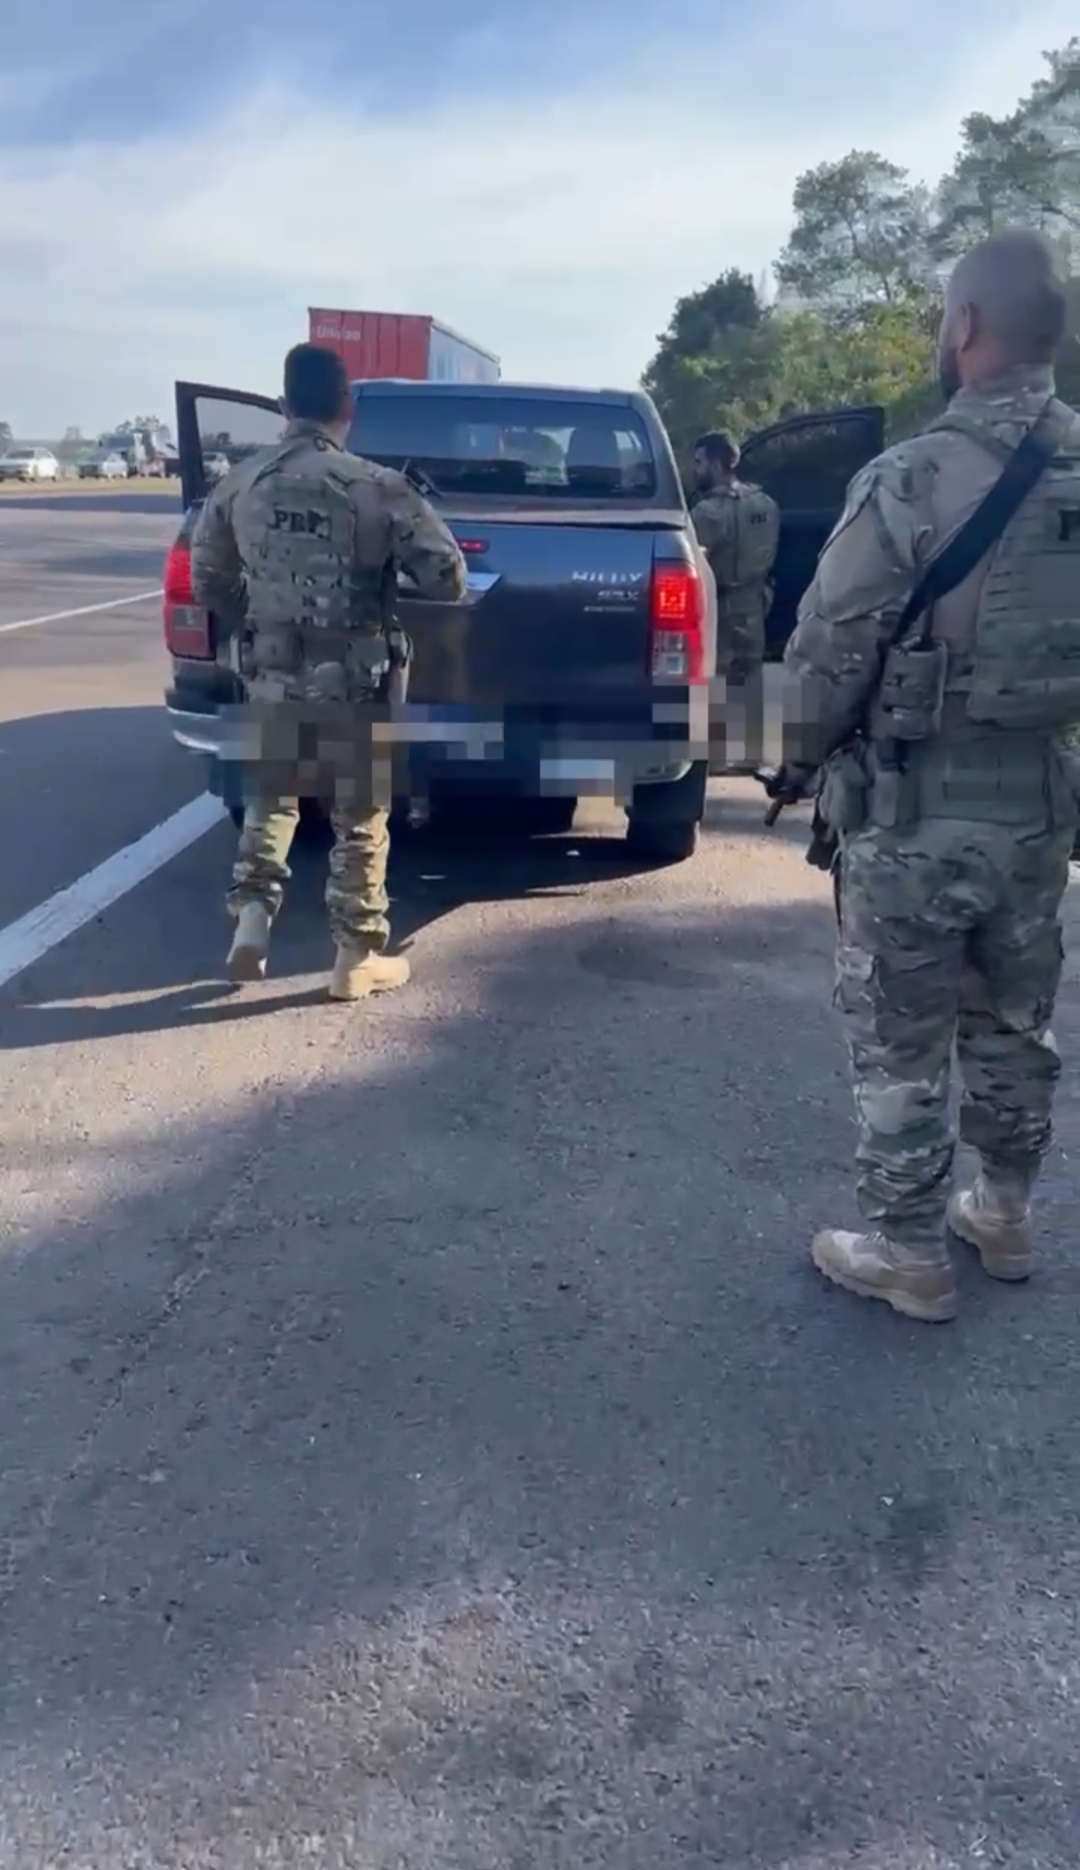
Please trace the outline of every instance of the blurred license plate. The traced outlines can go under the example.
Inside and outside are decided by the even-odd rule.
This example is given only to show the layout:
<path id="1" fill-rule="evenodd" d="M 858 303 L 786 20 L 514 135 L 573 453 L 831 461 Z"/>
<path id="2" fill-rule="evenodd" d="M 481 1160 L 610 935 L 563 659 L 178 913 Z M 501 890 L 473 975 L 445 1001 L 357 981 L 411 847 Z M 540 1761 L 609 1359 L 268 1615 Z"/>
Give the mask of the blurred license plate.
<path id="1" fill-rule="evenodd" d="M 542 759 L 540 763 L 540 776 L 542 781 L 555 784 L 583 786 L 593 790 L 611 789 L 615 779 L 615 764 L 613 760 L 565 757 Z"/>

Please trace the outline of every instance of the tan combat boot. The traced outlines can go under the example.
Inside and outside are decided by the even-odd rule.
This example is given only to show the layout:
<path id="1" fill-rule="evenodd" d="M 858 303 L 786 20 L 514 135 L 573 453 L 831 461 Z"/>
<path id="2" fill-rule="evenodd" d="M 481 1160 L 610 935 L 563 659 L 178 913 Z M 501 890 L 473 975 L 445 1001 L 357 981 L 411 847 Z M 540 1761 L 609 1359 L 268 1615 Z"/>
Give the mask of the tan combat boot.
<path id="1" fill-rule="evenodd" d="M 391 991 L 407 984 L 411 972 L 408 960 L 398 956 L 391 957 L 377 952 L 353 949 L 339 944 L 328 986 L 329 997 L 337 1001 L 354 1002 L 376 993 Z"/>
<path id="2" fill-rule="evenodd" d="M 827 1279 L 855 1294 L 884 1301 L 897 1312 L 919 1321 L 937 1323 L 955 1318 L 959 1300 L 954 1271 L 944 1245 L 938 1250 L 900 1245 L 880 1233 L 866 1234 L 827 1228 L 815 1235 L 811 1250 L 814 1264 Z"/>
<path id="3" fill-rule="evenodd" d="M 981 1173 L 971 1188 L 955 1194 L 948 1205 L 948 1224 L 954 1234 L 978 1253 L 984 1271 L 994 1279 L 1010 1282 L 1026 1281 L 1032 1271 L 1033 1259 L 1027 1194 L 1023 1189 L 992 1181 Z"/>
<path id="4" fill-rule="evenodd" d="M 229 980 L 235 983 L 253 982 L 265 978 L 272 917 L 262 902 L 250 902 L 242 907 L 237 918 L 233 941 L 227 959 L 227 971 Z"/>

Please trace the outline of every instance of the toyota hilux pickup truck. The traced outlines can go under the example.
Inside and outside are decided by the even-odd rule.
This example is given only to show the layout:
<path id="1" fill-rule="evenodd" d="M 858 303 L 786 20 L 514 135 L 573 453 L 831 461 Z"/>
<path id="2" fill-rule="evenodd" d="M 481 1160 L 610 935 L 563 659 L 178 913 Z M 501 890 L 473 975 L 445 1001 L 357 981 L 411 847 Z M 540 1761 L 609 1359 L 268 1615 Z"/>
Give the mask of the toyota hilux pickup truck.
<path id="1" fill-rule="evenodd" d="M 712 574 L 697 543 L 670 442 L 651 399 L 645 393 L 520 385 L 379 380 L 356 382 L 349 450 L 409 474 L 455 533 L 467 563 L 469 591 L 461 605 L 424 601 L 399 580 L 396 615 L 415 643 L 407 700 L 395 729 L 405 745 L 394 771 L 403 800 L 466 799 L 480 810 L 493 795 L 535 801 L 546 829 L 568 828 L 580 794 L 607 794 L 625 806 L 629 845 L 646 862 L 678 862 L 693 854 L 704 810 L 716 665 L 716 593 Z M 229 624 L 194 605 L 190 576 L 190 535 L 213 480 L 207 460 L 221 454 L 232 464 L 281 437 L 284 419 L 274 398 L 183 382 L 176 385 L 177 429 L 184 513 L 164 572 L 164 633 L 173 669 L 165 700 L 176 740 L 210 762 L 209 784 L 240 817 L 238 763 L 229 759 L 223 720 L 244 698 L 231 651 Z M 744 474 L 769 487 L 785 512 L 769 646 L 781 647 L 821 543 L 836 517 L 848 477 L 882 447 L 881 411 L 853 410 L 791 419 L 756 438 L 743 449 Z"/>

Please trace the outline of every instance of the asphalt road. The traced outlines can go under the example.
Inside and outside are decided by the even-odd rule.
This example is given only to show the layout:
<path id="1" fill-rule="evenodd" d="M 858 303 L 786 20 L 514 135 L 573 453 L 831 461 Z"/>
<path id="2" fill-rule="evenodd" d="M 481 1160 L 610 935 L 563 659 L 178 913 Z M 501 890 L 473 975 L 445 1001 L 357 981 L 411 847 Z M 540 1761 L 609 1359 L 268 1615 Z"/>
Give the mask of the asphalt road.
<path id="1" fill-rule="evenodd" d="M 937 1332 L 823 1290 L 805 1258 L 814 1226 L 851 1219 L 849 1102 L 830 1002 L 831 909 L 794 821 L 765 836 L 753 788 L 716 786 L 701 856 L 660 876 L 629 869 L 612 820 L 594 808 L 571 837 L 528 844 L 398 841 L 393 911 L 416 968 L 407 993 L 355 1010 L 322 1002 L 321 851 L 301 849 L 267 984 L 232 995 L 219 984 L 231 828 L 217 828 L 0 991 L 0 1867 L 10 1870 L 351 1865 L 358 1870 L 964 1870 L 985 1864 L 1075 1870 L 1080 1807 L 1077 1749 L 1080 1438 L 1077 1433 L 1075 1212 L 1080 1012 L 1073 964 L 1056 1031 L 1069 1062 L 1042 1212 L 1043 1267 L 1029 1290 L 994 1288 L 963 1267 L 963 1317 Z M 201 775 L 165 734 L 158 607 L 151 600 L 4 633 L 5 624 L 152 590 L 172 515 L 118 500 L 0 508 L 0 771 L 8 861 L 0 870 L 0 930 L 192 799 Z"/>

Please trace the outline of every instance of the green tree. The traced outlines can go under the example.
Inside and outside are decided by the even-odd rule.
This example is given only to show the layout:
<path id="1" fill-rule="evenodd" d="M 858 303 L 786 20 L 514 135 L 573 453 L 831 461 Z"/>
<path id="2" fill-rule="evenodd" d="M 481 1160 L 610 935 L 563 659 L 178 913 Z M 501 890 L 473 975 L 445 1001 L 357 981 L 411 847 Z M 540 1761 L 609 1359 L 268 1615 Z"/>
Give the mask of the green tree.
<path id="1" fill-rule="evenodd" d="M 934 323 L 919 306 L 908 304 L 870 306 L 857 322 L 838 325 L 809 312 L 788 321 L 781 350 L 781 377 L 777 389 L 777 414 L 783 414 L 860 403 L 890 406 L 897 400 L 925 390 L 934 377 Z"/>
<path id="2" fill-rule="evenodd" d="M 657 350 L 643 378 L 646 386 L 657 398 L 665 398 L 674 388 L 682 366 L 688 359 L 698 359 L 717 353 L 760 329 L 764 309 L 751 277 L 732 268 L 710 284 L 678 300 L 667 329 L 657 340 Z"/>
<path id="3" fill-rule="evenodd" d="M 1074 335 L 1064 344 L 1058 364 L 1059 393 L 1080 405 L 1080 136 L 1080 37 L 1046 58 L 1046 74 L 1004 119 L 976 113 L 964 122 L 957 160 L 932 197 L 902 170 L 874 152 L 856 151 L 805 173 L 795 186 L 793 231 L 775 270 L 786 292 L 776 306 L 766 304 L 766 289 L 732 268 L 699 292 L 680 299 L 644 378 L 684 458 L 697 434 L 715 426 L 739 435 L 788 414 L 861 402 L 885 405 L 891 435 L 913 433 L 942 406 L 934 359 L 944 263 L 985 235 L 1017 223 L 1041 228 L 1056 243 L 1070 284 Z"/>
<path id="4" fill-rule="evenodd" d="M 1059 51 L 1046 54 L 1048 73 L 1010 115 L 997 119 L 985 113 L 974 113 L 963 121 L 959 156 L 937 189 L 934 247 L 939 256 L 953 257 L 974 242 L 1010 225 L 1030 226 L 1050 234 L 1080 230 L 1080 38 Z"/>
<path id="5" fill-rule="evenodd" d="M 1049 139 L 1075 158 L 1080 151 L 1080 37 L 1074 37 L 1064 48 L 1044 55 L 1048 68 L 1047 75 L 1036 83 L 1021 107 L 1030 123 L 1044 130 Z"/>
<path id="6" fill-rule="evenodd" d="M 853 151 L 838 161 L 820 165 L 800 176 L 794 191 L 794 228 L 775 270 L 782 285 L 806 306 L 832 316 L 859 316 L 866 305 L 896 305 L 924 293 L 930 274 L 929 245 L 929 205 L 926 191 L 912 183 L 905 171 L 874 152 Z"/>
<path id="7" fill-rule="evenodd" d="M 14 438 L 12 428 L 10 423 L 6 421 L 0 421 L 0 449 L 7 449 L 11 444 Z"/>
<path id="8" fill-rule="evenodd" d="M 1070 309 L 1070 325 L 1068 334 L 1057 359 L 1056 375 L 1058 394 L 1073 406 L 1080 409 L 1080 275 L 1076 275 L 1066 283 Z"/>
<path id="9" fill-rule="evenodd" d="M 769 417 L 776 371 L 776 338 L 772 319 L 749 276 L 732 268 L 705 288 L 678 300 L 670 323 L 642 380 L 663 414 L 677 451 L 685 458 L 697 435 L 710 428 L 739 428 Z"/>

